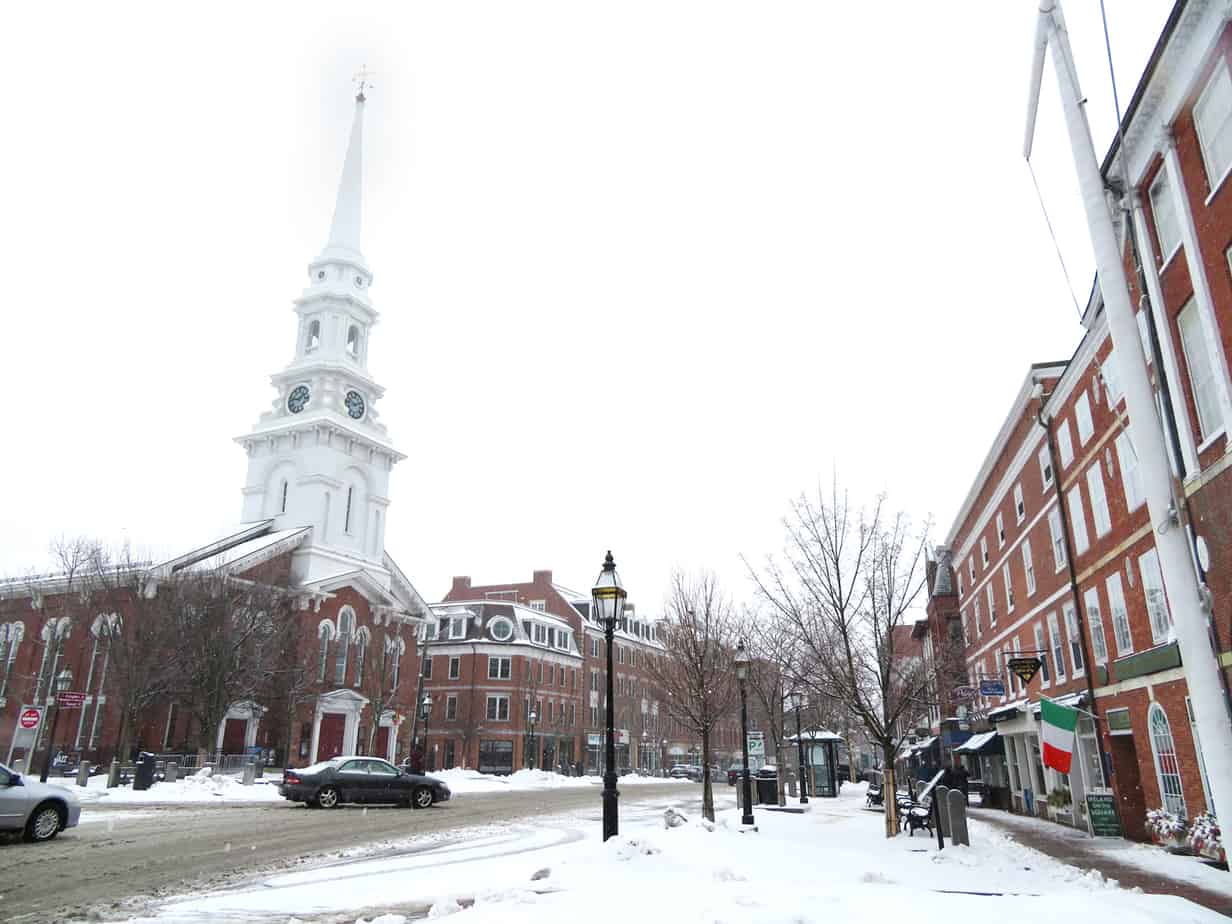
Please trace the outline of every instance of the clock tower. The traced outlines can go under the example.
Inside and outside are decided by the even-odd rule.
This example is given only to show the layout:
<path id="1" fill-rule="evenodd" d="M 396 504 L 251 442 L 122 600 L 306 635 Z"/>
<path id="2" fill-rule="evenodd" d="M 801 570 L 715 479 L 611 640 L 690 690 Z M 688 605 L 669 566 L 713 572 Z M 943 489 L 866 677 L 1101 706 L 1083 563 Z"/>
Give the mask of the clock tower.
<path id="1" fill-rule="evenodd" d="M 250 433 L 236 439 L 247 451 L 248 465 L 241 516 L 245 522 L 273 519 L 275 530 L 312 527 L 312 537 L 297 549 L 291 562 L 295 580 L 307 585 L 361 569 L 388 590 L 391 578 L 383 548 L 390 470 L 405 456 L 394 449 L 375 408 L 384 391 L 369 374 L 367 363 L 370 334 L 379 317 L 368 296 L 373 276 L 360 250 L 364 92 L 360 88 L 327 245 L 308 267 L 308 285 L 293 305 L 297 320 L 293 361 L 270 378 L 278 395 Z"/>

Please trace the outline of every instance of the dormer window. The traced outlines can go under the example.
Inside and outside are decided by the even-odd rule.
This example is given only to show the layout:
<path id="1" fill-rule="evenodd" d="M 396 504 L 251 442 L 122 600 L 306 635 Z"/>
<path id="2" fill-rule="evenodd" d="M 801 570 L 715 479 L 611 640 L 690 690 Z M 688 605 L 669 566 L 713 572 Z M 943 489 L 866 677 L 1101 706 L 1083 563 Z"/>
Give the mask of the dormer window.
<path id="1" fill-rule="evenodd" d="M 318 348 L 320 344 L 320 321 L 315 319 L 309 322 L 306 340 L 306 351 L 310 352 Z"/>
<path id="2" fill-rule="evenodd" d="M 358 359 L 360 347 L 360 331 L 358 325 L 351 325 L 348 330 L 346 346 L 346 353 L 354 359 Z"/>

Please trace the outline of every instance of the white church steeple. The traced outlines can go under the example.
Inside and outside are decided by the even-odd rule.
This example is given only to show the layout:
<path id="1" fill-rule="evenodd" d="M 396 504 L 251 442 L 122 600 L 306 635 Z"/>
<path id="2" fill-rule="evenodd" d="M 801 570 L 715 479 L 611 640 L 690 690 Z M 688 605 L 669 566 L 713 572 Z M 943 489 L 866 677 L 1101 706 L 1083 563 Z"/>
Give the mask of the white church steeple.
<path id="1" fill-rule="evenodd" d="M 242 515 L 245 522 L 273 518 L 277 529 L 312 526 L 313 536 L 292 558 L 297 579 L 306 582 L 361 567 L 387 588 L 390 579 L 384 564 L 384 533 L 390 469 L 404 457 L 393 448 L 375 407 L 384 392 L 367 371 L 369 336 L 378 319 L 367 294 L 373 278 L 360 250 L 364 105 L 366 100 L 361 83 L 326 248 L 308 265 L 309 285 L 293 304 L 297 319 L 294 357 L 288 366 L 270 377 L 278 396 L 251 432 L 237 439 L 249 454 Z"/>

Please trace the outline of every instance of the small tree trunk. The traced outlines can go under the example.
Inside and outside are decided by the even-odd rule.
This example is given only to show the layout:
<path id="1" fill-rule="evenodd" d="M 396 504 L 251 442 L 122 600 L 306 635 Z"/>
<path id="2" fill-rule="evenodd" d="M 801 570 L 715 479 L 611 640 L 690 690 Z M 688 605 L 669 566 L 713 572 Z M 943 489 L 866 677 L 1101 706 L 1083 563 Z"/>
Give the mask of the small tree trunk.
<path id="1" fill-rule="evenodd" d="M 891 748 L 883 746 L 884 764 L 883 789 L 883 802 L 885 810 L 885 833 L 887 838 L 895 837 L 898 833 L 899 826 L 897 812 L 895 776 L 893 766 L 893 752 Z"/>
<path id="2" fill-rule="evenodd" d="M 778 799 L 779 806 L 786 806 L 786 767 L 784 761 L 784 754 L 781 738 L 776 740 L 775 755 L 776 753 Z"/>
<path id="3" fill-rule="evenodd" d="M 715 816 L 714 809 L 712 783 L 710 776 L 710 743 L 709 730 L 704 730 L 702 736 L 703 776 L 703 801 L 702 812 L 704 817 L 713 823 Z"/>

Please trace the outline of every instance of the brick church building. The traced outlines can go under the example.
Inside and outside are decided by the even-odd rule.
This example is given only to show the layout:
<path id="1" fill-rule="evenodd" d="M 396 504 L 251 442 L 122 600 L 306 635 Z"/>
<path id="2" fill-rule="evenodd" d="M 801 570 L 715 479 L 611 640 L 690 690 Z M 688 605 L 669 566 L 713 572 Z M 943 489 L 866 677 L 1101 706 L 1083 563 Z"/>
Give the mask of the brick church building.
<path id="1" fill-rule="evenodd" d="M 236 754 L 255 748 L 274 749 L 278 761 L 304 762 L 370 750 L 395 760 L 407 746 L 399 730 L 415 698 L 416 631 L 430 609 L 384 547 L 390 471 L 404 456 L 393 447 L 377 408 L 384 391 L 368 371 L 369 340 L 379 317 L 368 295 L 374 278 L 360 250 L 364 94 L 359 92 L 327 244 L 308 267 L 308 285 L 295 301 L 294 359 L 270 378 L 277 395 L 252 429 L 237 439 L 249 459 L 238 526 L 168 561 L 116 563 L 0 582 L 0 757 L 40 760 L 51 750 L 104 762 L 120 749 L 125 673 L 136 662 L 140 624 L 192 576 L 208 573 L 241 600 L 265 599 L 291 614 L 278 631 L 292 634 L 296 684 L 276 683 L 287 671 L 266 670 L 270 684 L 248 682 L 252 695 L 230 702 L 208 729 L 200 726 L 208 691 L 168 681 L 160 695 L 133 712 L 126 735 L 131 747 L 154 751 L 190 750 Z M 84 693 L 84 707 L 61 710 L 54 741 L 49 741 L 49 713 L 58 689 Z M 42 710 L 42 723 L 24 730 L 20 717 Z"/>

